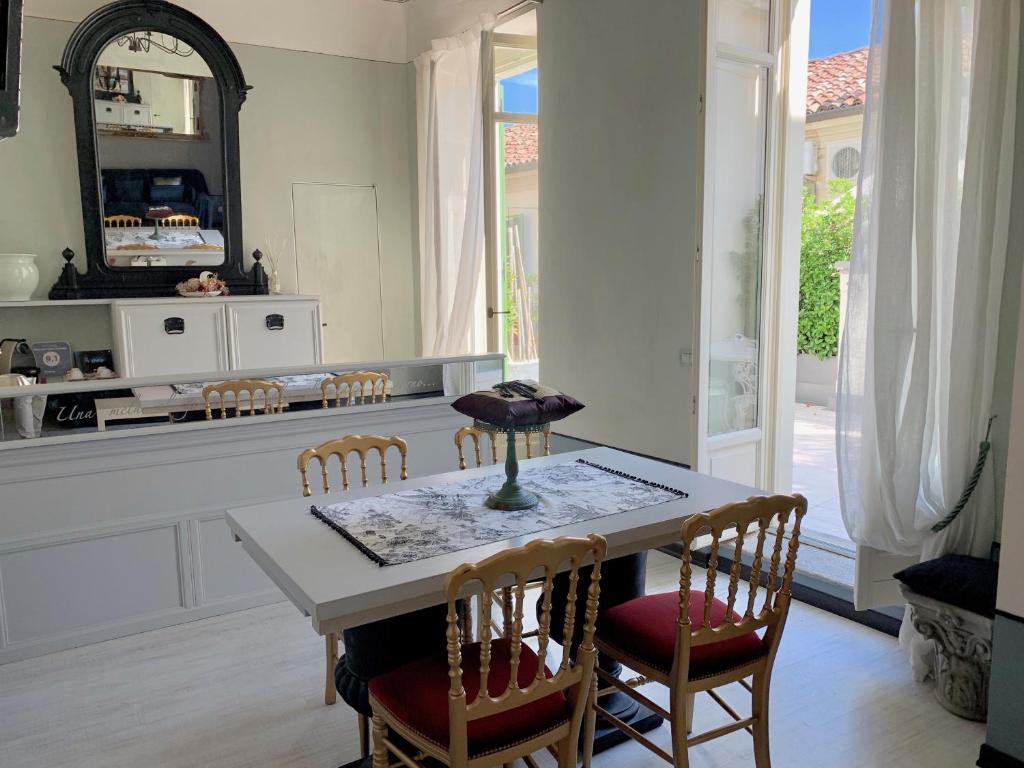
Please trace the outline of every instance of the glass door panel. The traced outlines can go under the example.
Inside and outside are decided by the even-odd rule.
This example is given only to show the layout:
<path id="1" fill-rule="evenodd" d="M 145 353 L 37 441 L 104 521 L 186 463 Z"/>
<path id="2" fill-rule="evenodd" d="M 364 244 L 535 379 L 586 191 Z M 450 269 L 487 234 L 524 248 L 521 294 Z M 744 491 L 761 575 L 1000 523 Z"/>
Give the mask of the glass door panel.
<path id="1" fill-rule="evenodd" d="M 712 436 L 758 427 L 760 313 L 766 142 L 768 69 L 761 65 L 721 61 L 716 64 L 714 78 L 715 91 L 713 153 L 714 170 L 711 227 L 707 256 L 710 260 L 710 308 L 708 366 L 708 436 Z"/>

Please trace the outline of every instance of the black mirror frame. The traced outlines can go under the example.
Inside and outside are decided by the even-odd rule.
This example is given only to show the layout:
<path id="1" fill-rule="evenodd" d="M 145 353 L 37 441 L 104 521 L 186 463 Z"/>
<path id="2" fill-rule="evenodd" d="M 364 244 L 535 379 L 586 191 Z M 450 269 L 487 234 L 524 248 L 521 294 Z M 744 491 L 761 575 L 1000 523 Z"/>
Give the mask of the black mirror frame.
<path id="1" fill-rule="evenodd" d="M 18 130 L 19 120 L 20 71 L 23 19 L 23 7 L 22 0 L 0 0 L 0 140 L 15 136 Z"/>
<path id="2" fill-rule="evenodd" d="M 120 0 L 90 13 L 72 33 L 64 52 L 61 64 L 55 67 L 73 99 L 73 105 L 87 262 L 87 272 L 78 274 L 69 258 L 70 250 L 63 253 L 68 262 L 49 294 L 50 299 L 173 296 L 176 283 L 198 274 L 201 269 L 193 267 L 169 267 L 137 269 L 111 267 L 106 261 L 94 106 L 93 71 L 101 52 L 117 37 L 131 32 L 149 30 L 173 36 L 189 44 L 207 62 L 220 91 L 221 127 L 221 154 L 223 163 L 225 260 L 217 271 L 234 295 L 267 294 L 266 275 L 258 261 L 248 274 L 243 268 L 239 150 L 239 111 L 251 87 L 247 85 L 237 59 L 226 42 L 209 24 L 185 9 L 164 0 Z"/>

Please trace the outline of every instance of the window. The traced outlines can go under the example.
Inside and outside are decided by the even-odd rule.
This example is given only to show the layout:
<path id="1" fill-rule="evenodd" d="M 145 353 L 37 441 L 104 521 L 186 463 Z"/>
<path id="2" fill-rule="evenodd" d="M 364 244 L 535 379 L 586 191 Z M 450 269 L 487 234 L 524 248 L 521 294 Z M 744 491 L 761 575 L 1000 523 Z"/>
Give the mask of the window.
<path id="1" fill-rule="evenodd" d="M 507 378 L 538 378 L 539 280 L 539 109 L 535 11 L 529 11 L 499 21 L 493 35 L 493 93 L 488 109 L 493 139 L 489 147 L 488 215 L 490 220 L 488 235 L 488 289 L 491 347 L 507 354 Z"/>

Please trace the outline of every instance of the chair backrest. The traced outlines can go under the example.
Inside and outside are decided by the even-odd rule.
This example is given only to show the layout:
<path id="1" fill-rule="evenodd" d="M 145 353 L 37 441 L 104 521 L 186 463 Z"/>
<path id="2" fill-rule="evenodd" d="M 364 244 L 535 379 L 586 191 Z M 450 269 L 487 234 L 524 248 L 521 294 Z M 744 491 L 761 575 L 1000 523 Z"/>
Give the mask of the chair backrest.
<path id="1" fill-rule="evenodd" d="M 482 466 L 481 443 L 484 434 L 488 435 L 490 442 L 491 464 L 498 464 L 498 445 L 497 440 L 505 435 L 502 433 L 486 432 L 473 426 L 467 426 L 459 429 L 454 436 L 454 441 L 457 448 L 459 463 L 459 469 L 466 469 L 467 465 L 464 451 L 464 442 L 467 437 L 471 439 L 473 443 L 476 467 Z M 525 451 L 527 459 L 533 458 L 533 446 L 531 442 L 532 435 L 536 434 L 541 435 L 541 449 L 544 456 L 550 456 L 550 425 L 541 432 L 536 433 L 528 432 L 523 433 L 525 442 Z"/>
<path id="2" fill-rule="evenodd" d="M 333 386 L 334 392 L 335 407 L 340 406 L 342 401 L 342 387 L 347 385 L 347 405 L 361 404 L 365 403 L 368 396 L 370 402 L 385 402 L 387 398 L 387 391 L 390 378 L 388 374 L 369 371 L 358 371 L 341 374 L 337 376 L 325 378 L 320 384 L 322 392 L 322 408 L 329 408 L 329 391 Z M 356 392 L 358 387 L 358 399 Z"/>
<path id="3" fill-rule="evenodd" d="M 709 512 L 693 515 L 684 522 L 682 529 L 682 561 L 680 581 L 680 610 L 676 648 L 676 666 L 688 663 L 689 648 L 728 639 L 766 628 L 765 640 L 771 654 L 775 651 L 788 611 L 799 540 L 801 521 L 807 510 L 807 500 L 801 495 L 776 495 L 767 497 L 751 497 L 745 501 L 728 504 Z M 692 545 L 697 538 L 710 533 L 711 541 L 701 622 L 692 627 L 690 609 L 692 567 Z M 734 541 L 724 542 L 732 562 L 729 570 L 725 617 L 718 626 L 712 626 L 712 609 L 718 570 L 719 553 L 723 534 L 734 529 L 738 532 Z M 745 580 L 745 596 L 740 594 L 741 567 L 744 553 L 751 557 L 749 578 Z M 766 575 L 766 588 L 763 597 L 759 597 L 758 589 Z M 787 535 L 790 539 L 783 564 L 783 551 Z M 753 546 L 745 550 L 744 545 L 752 538 Z M 734 612 L 739 616 L 738 620 L 731 619 Z M 787 529 L 792 517 L 792 528 Z"/>
<path id="4" fill-rule="evenodd" d="M 349 435 L 341 438 L 325 442 L 317 447 L 304 450 L 297 459 L 297 465 L 302 479 L 303 495 L 307 497 L 311 495 L 307 472 L 310 462 L 315 459 L 319 461 L 321 472 L 323 493 L 328 493 L 330 489 L 328 469 L 328 460 L 333 456 L 337 456 L 340 462 L 343 490 L 348 490 L 349 486 L 347 460 L 349 454 L 355 452 L 359 456 L 362 488 L 368 485 L 366 457 L 371 450 L 376 450 L 379 458 L 381 477 L 381 483 L 386 484 L 388 480 L 386 461 L 386 451 L 390 446 L 398 449 L 401 459 L 400 479 L 404 480 L 408 478 L 407 463 L 408 446 L 405 440 L 397 436 L 388 437 L 372 435 Z"/>
<path id="5" fill-rule="evenodd" d="M 607 546 L 603 536 L 592 534 L 585 538 L 564 537 L 553 540 L 535 540 L 522 547 L 503 551 L 475 564 L 463 564 L 446 577 L 445 590 L 448 604 L 447 623 L 447 645 L 450 683 L 449 700 L 450 748 L 453 757 L 466 756 L 468 722 L 517 708 L 557 692 L 572 688 L 573 729 L 578 733 L 595 663 L 594 633 L 598 607 L 600 570 Z M 461 625 L 457 603 L 473 593 L 485 601 L 494 590 L 511 584 L 514 597 L 513 620 L 508 641 L 510 645 L 510 676 L 506 688 L 492 697 L 489 686 L 491 659 L 491 623 L 483 620 L 479 632 L 479 688 L 471 703 L 463 685 L 462 648 L 469 640 L 460 636 Z M 537 641 L 538 669 L 522 687 L 519 682 L 523 640 L 523 618 L 527 580 L 542 576 L 544 580 L 539 605 Z M 545 672 L 551 634 L 553 580 L 560 567 L 568 564 L 569 579 L 561 638 L 556 640 L 561 646 L 560 661 L 549 678 Z M 569 656 L 576 619 L 577 598 L 581 567 L 593 562 L 586 593 L 581 640 L 572 665 Z"/>
<path id="6" fill-rule="evenodd" d="M 161 225 L 169 227 L 198 227 L 200 223 L 198 217 L 186 214 L 174 214 L 161 219 Z"/>
<path id="7" fill-rule="evenodd" d="M 205 407 L 205 415 L 208 420 L 213 418 L 211 405 L 214 395 L 219 396 L 221 419 L 228 417 L 228 394 L 234 395 L 235 404 L 235 417 L 242 416 L 242 395 L 247 393 L 249 402 L 249 415 L 255 415 L 257 394 L 262 392 L 264 412 L 270 414 L 283 412 L 285 403 L 284 395 L 285 389 L 282 382 L 257 379 L 241 379 L 206 385 L 202 391 Z M 271 396 L 276 390 L 276 400 Z"/>
<path id="8" fill-rule="evenodd" d="M 117 228 L 142 227 L 142 220 L 141 218 L 125 214 L 117 214 L 104 217 L 104 226 L 108 228 Z"/>

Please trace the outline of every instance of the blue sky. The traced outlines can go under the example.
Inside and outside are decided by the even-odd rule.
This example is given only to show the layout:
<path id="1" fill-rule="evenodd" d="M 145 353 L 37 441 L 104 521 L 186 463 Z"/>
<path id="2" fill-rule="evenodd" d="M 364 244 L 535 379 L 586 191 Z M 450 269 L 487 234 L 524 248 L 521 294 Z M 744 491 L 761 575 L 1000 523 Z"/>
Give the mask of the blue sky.
<path id="1" fill-rule="evenodd" d="M 811 13 L 809 58 L 814 59 L 866 46 L 869 41 L 871 25 L 872 0 L 811 0 Z"/>

